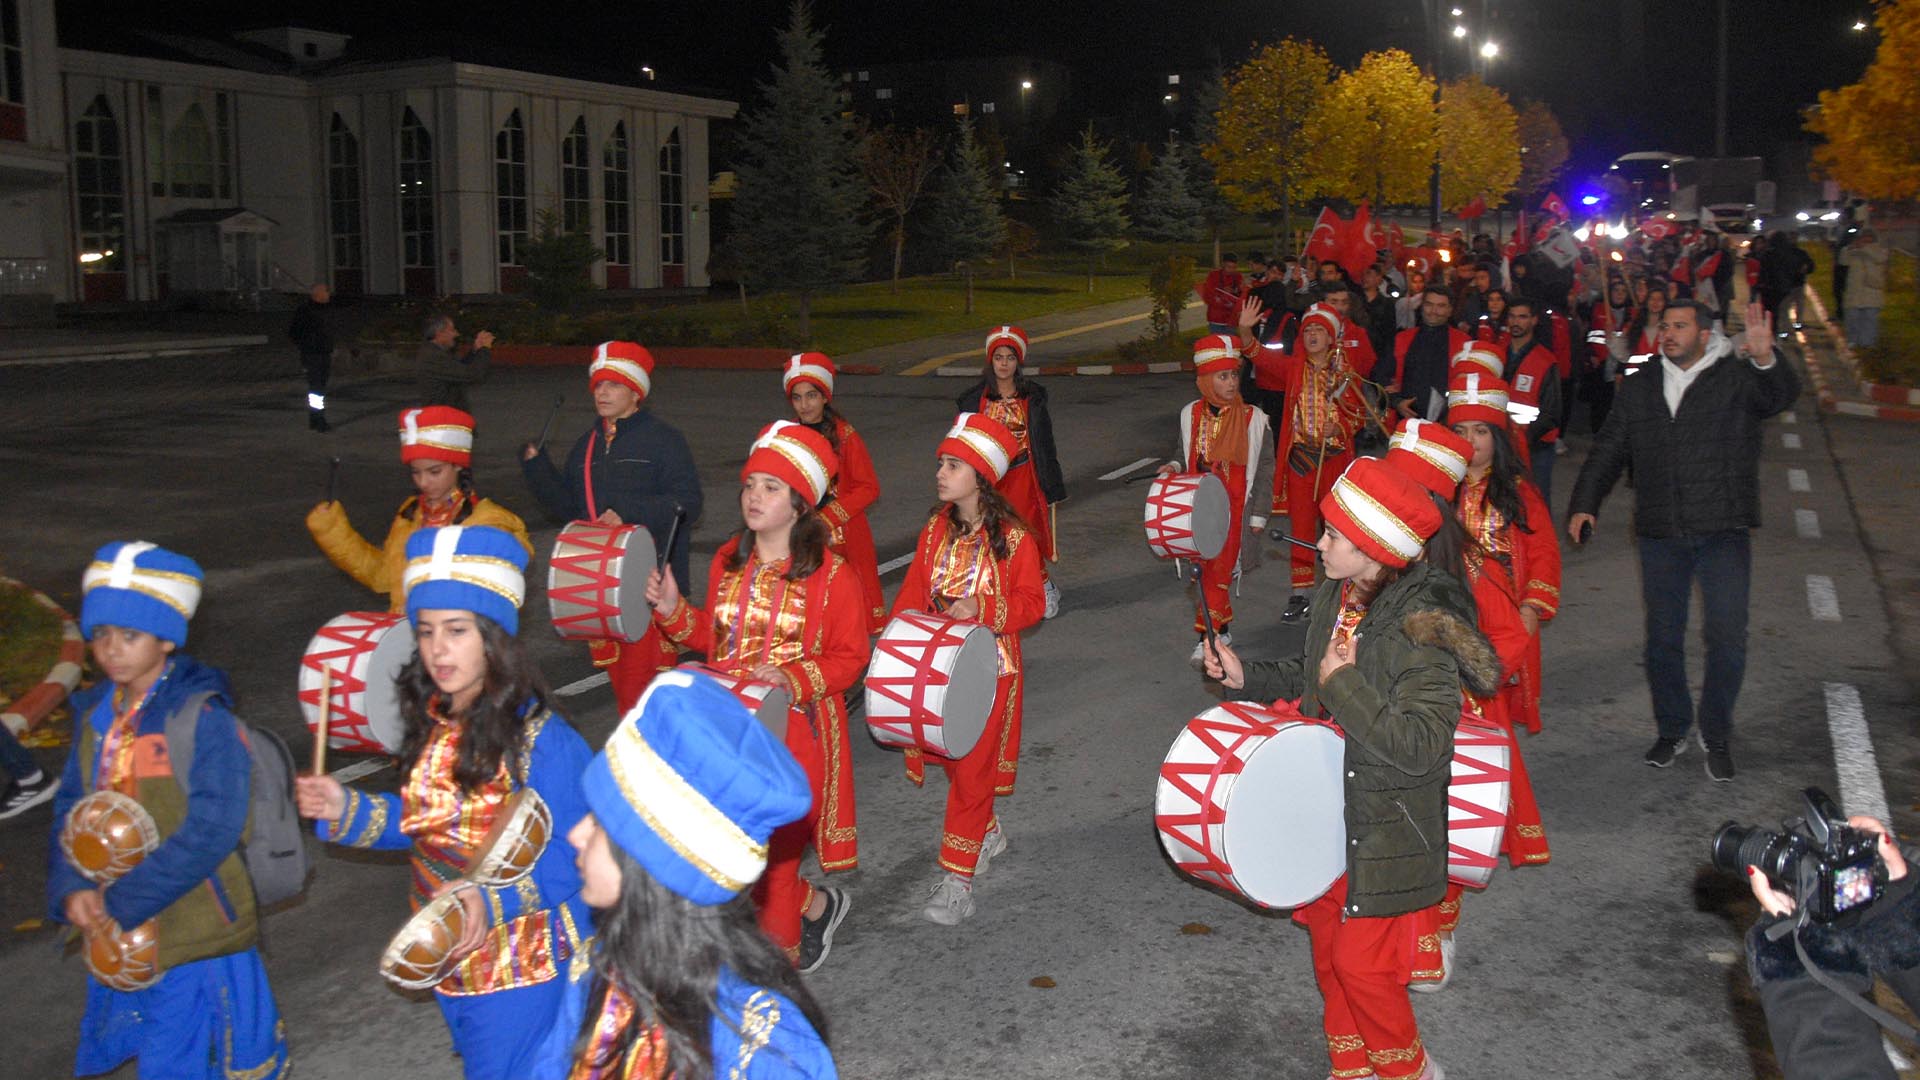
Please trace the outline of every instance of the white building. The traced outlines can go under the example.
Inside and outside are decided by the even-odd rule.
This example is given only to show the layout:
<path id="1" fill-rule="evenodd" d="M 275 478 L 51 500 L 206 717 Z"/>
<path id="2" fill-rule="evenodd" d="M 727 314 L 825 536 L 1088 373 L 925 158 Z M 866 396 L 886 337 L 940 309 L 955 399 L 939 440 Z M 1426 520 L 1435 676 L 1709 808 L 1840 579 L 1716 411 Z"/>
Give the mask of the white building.
<path id="1" fill-rule="evenodd" d="M 588 231 L 607 254 L 593 274 L 605 288 L 704 287 L 709 250 L 708 123 L 735 115 L 733 102 L 648 89 L 643 76 L 627 85 L 471 62 L 457 55 L 394 58 L 352 48 L 346 35 L 289 27 L 244 32 L 222 40 L 89 26 L 84 43 L 57 44 L 52 0 L 7 0 L 0 13 L 0 294 L 38 291 L 63 301 L 151 300 L 190 290 L 298 289 L 320 280 L 347 294 L 469 295 L 516 291 L 526 276 L 518 258 L 540 210 L 554 211 L 568 231 Z"/>

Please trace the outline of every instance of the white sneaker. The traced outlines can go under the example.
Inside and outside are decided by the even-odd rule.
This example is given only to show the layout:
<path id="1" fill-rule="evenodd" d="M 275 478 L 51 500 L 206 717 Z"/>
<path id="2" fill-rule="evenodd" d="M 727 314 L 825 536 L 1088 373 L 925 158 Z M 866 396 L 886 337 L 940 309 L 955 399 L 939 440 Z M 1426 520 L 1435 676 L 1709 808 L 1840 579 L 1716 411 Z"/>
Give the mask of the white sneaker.
<path id="1" fill-rule="evenodd" d="M 1204 672 L 1206 643 L 1203 636 L 1196 644 L 1189 658 L 1189 664 L 1196 671 Z M 1216 635 L 1216 640 L 1219 645 L 1231 647 L 1233 640 L 1230 633 L 1221 633 Z"/>
<path id="2" fill-rule="evenodd" d="M 1408 991 L 1418 993 L 1435 993 L 1445 988 L 1448 984 L 1454 971 L 1455 943 L 1451 937 L 1441 937 L 1439 942 L 1441 961 L 1441 975 L 1438 979 L 1413 981 L 1408 984 Z"/>
<path id="3" fill-rule="evenodd" d="M 1044 582 L 1045 606 L 1043 618 L 1051 619 L 1057 616 L 1060 606 L 1060 591 L 1051 579 Z"/>
<path id="4" fill-rule="evenodd" d="M 986 872 L 992 859 L 1004 853 L 1007 849 L 1007 840 L 997 823 L 987 834 L 983 840 L 976 861 L 973 876 L 977 878 Z"/>
<path id="5" fill-rule="evenodd" d="M 932 889 L 923 911 L 927 919 L 940 925 L 953 926 L 972 916 L 974 912 L 970 878 L 947 872 Z"/>

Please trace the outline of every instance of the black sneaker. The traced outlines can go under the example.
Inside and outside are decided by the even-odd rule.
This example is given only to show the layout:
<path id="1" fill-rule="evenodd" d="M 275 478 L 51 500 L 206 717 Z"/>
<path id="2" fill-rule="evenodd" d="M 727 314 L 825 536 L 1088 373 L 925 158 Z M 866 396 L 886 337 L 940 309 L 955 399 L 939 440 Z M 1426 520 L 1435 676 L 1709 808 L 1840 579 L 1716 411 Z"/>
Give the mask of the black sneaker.
<path id="1" fill-rule="evenodd" d="M 1282 613 L 1282 620 L 1290 622 L 1295 621 L 1308 613 L 1309 609 L 1309 601 L 1305 595 L 1296 593 L 1291 596 Z"/>
<path id="2" fill-rule="evenodd" d="M 1656 768 L 1666 768 L 1672 765 L 1674 761 L 1685 749 L 1685 742 L 1683 738 L 1657 738 L 1645 754 L 1645 763 Z"/>
<path id="3" fill-rule="evenodd" d="M 803 919 L 803 929 L 800 947 L 799 971 L 806 975 L 817 970 L 829 954 L 835 932 L 850 910 L 850 898 L 844 890 L 828 887 L 820 890 L 825 898 L 825 907 L 820 916 L 814 919 Z"/>
<path id="4" fill-rule="evenodd" d="M 1731 782 L 1737 774 L 1727 744 L 1708 744 L 1705 749 L 1705 771 L 1712 781 L 1723 783 Z"/>
<path id="5" fill-rule="evenodd" d="M 37 780 L 19 782 L 0 804 L 0 820 L 9 819 L 50 800 L 54 797 L 57 787 L 56 778 L 47 770 L 39 770 Z"/>

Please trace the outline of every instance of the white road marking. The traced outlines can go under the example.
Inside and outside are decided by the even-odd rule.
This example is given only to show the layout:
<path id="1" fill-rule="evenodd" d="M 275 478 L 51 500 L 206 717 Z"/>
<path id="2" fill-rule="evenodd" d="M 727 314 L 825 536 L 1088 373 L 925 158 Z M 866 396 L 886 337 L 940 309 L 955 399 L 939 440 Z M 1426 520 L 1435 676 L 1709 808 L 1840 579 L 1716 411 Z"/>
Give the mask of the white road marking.
<path id="1" fill-rule="evenodd" d="M 1800 449 L 1802 444 L 1799 434 L 1794 432 L 1782 433 L 1782 445 L 1788 449 Z"/>
<path id="2" fill-rule="evenodd" d="M 879 565 L 878 570 L 879 575 L 883 576 L 894 570 L 908 565 L 912 560 L 912 552 L 897 557 Z"/>
<path id="3" fill-rule="evenodd" d="M 1787 480 L 1790 491 L 1797 492 L 1810 492 L 1810 481 L 1806 469 L 1790 468 L 1787 472 Z"/>
<path id="4" fill-rule="evenodd" d="M 603 671 L 554 689 L 556 696 L 568 697 L 577 695 L 609 682 L 611 677 Z"/>
<path id="5" fill-rule="evenodd" d="M 1809 509 L 1795 509 L 1794 514 L 1797 533 L 1802 539 L 1821 539 L 1821 531 L 1818 517 L 1816 511 Z"/>
<path id="6" fill-rule="evenodd" d="M 1810 611 L 1813 618 L 1819 621 L 1840 621 L 1841 617 L 1834 582 L 1830 576 L 1822 575 L 1806 575 L 1806 587 Z"/>
<path id="7" fill-rule="evenodd" d="M 375 757 L 362 760 L 333 771 L 329 774 L 331 778 L 342 784 L 350 783 L 361 778 L 383 770 L 393 763 L 391 759 Z"/>
<path id="8" fill-rule="evenodd" d="M 1117 479 L 1155 462 L 1160 459 L 1154 457 L 1145 457 L 1128 465 L 1101 475 L 1098 479 L 1105 481 Z"/>
<path id="9" fill-rule="evenodd" d="M 1797 417 L 1796 413 L 1790 410 L 1781 414 L 1781 423 L 1790 425 L 1797 424 Z"/>
<path id="10" fill-rule="evenodd" d="M 1829 729 L 1834 751 L 1836 772 L 1840 786 L 1839 801 L 1846 813 L 1870 815 L 1884 821 L 1890 820 L 1886 797 L 1858 689 L 1851 684 L 1825 682 L 1823 686 Z"/>

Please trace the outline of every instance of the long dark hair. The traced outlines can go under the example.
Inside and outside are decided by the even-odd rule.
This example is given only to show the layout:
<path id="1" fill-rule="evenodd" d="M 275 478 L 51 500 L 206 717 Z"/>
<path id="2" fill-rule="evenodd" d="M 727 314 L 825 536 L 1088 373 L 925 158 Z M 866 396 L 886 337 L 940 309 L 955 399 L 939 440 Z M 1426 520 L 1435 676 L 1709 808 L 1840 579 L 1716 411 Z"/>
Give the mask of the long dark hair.
<path id="1" fill-rule="evenodd" d="M 1498 511 L 1507 522 L 1524 532 L 1532 532 L 1519 491 L 1519 485 L 1525 474 L 1506 428 L 1501 425 L 1487 424 L 1492 436 L 1492 459 L 1488 471 L 1488 482 L 1485 491 L 1484 501 Z M 1467 485 L 1463 483 L 1456 495 L 1456 502 L 1467 497 Z"/>
<path id="2" fill-rule="evenodd" d="M 635 1005 L 633 1018 L 595 1068 L 615 1067 L 638 1039 L 657 1027 L 665 1044 L 667 1073 L 681 1080 L 705 1080 L 716 1072 L 708 1027 L 717 1007 L 719 976 L 724 968 L 747 984 L 778 992 L 799 1008 L 824 1042 L 827 1032 L 824 1015 L 790 961 L 760 930 L 746 893 L 715 907 L 696 905 L 662 885 L 623 849 L 609 842 L 610 853 L 622 876 L 620 897 L 612 907 L 597 913 L 597 941 L 592 954 L 594 977 L 574 1056 L 589 1052 L 610 988 L 617 987 Z M 736 1018 L 722 1015 L 722 1022 L 733 1028 Z"/>
<path id="3" fill-rule="evenodd" d="M 1651 303 L 1643 302 L 1638 309 L 1628 331 L 1630 345 L 1635 344 L 1645 332 L 1649 321 L 1655 313 L 1651 309 Z M 1662 296 L 1662 314 L 1670 302 L 1669 291 L 1663 282 L 1648 282 L 1647 292 L 1649 299 L 1656 291 Z"/>
<path id="4" fill-rule="evenodd" d="M 1031 531 L 1031 527 L 1004 496 L 975 470 L 981 514 L 980 527 L 985 531 L 995 558 L 1004 560 L 1008 555 L 1006 532 L 1010 525 Z M 966 528 L 957 505 L 952 503 L 936 503 L 929 514 L 945 514 L 955 532 L 964 532 Z"/>
<path id="5" fill-rule="evenodd" d="M 484 647 L 487 666 L 480 695 L 463 717 L 452 717 L 464 726 L 453 777 L 464 792 L 470 792 L 495 779 L 504 760 L 514 781 L 524 785 L 519 751 L 529 719 L 546 708 L 551 693 L 542 672 L 519 639 L 488 617 L 473 613 Z M 412 771 L 436 722 L 429 714 L 429 704 L 441 694 L 417 651 L 396 677 L 397 696 L 405 728 L 399 757 L 405 773 Z"/>
<path id="6" fill-rule="evenodd" d="M 831 531 L 816 509 L 798 489 L 789 487 L 790 502 L 796 514 L 789 538 L 790 558 L 789 568 L 783 576 L 790 581 L 799 581 L 809 576 L 825 563 Z M 735 535 L 735 548 L 722 562 L 727 571 L 737 571 L 744 566 L 754 547 L 754 533 L 744 523 Z"/>
<path id="7" fill-rule="evenodd" d="M 822 435 L 837 453 L 840 447 L 839 425 L 843 418 L 828 400 L 823 406 L 822 420 L 816 424 L 800 423 Z"/>
<path id="8" fill-rule="evenodd" d="M 1469 581 L 1467 567 L 1469 555 L 1479 547 L 1477 540 L 1469 534 L 1459 520 L 1455 509 L 1437 493 L 1429 492 L 1430 498 L 1441 514 L 1441 526 L 1427 541 L 1424 555 L 1425 561 L 1450 574 L 1464 585 Z"/>
<path id="9" fill-rule="evenodd" d="M 1019 360 L 1013 379 L 1016 397 L 1031 398 L 1037 386 L 1036 382 L 1024 374 L 1025 362 L 1025 355 L 1017 353 Z M 983 361 L 982 373 L 984 392 L 991 399 L 1000 400 L 997 377 L 994 370 L 990 351 Z"/>

